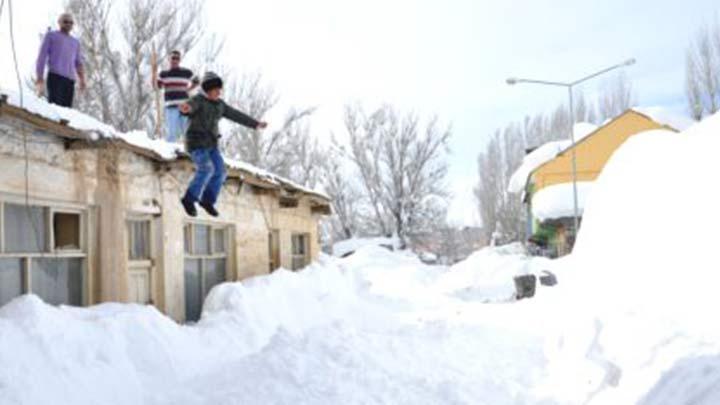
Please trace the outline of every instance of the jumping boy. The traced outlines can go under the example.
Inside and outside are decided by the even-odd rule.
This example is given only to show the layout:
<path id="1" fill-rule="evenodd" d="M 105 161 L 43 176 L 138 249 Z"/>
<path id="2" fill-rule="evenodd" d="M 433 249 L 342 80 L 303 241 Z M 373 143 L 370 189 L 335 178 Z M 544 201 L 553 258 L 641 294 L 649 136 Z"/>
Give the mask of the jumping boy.
<path id="1" fill-rule="evenodd" d="M 180 105 L 180 112 L 189 117 L 190 121 L 186 133 L 186 147 L 196 167 L 196 172 L 181 202 L 187 214 L 194 217 L 198 214 L 194 203 L 198 202 L 210 216 L 219 216 L 218 212 L 214 206 L 226 177 L 226 172 L 223 158 L 218 148 L 218 140 L 219 136 L 218 127 L 219 120 L 224 117 L 244 126 L 255 129 L 263 129 L 267 127 L 267 122 L 259 121 L 229 106 L 220 98 L 223 85 L 222 79 L 213 72 L 207 72 L 202 79 L 201 85 L 203 92 L 194 96 L 186 103 Z"/>

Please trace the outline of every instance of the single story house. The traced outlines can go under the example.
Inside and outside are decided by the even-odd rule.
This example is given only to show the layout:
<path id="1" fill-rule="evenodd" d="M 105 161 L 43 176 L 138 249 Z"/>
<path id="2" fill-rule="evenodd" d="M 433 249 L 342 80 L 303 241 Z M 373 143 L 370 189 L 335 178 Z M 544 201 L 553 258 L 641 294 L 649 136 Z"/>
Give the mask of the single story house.
<path id="1" fill-rule="evenodd" d="M 301 269 L 320 253 L 318 231 L 320 219 L 331 212 L 329 197 L 242 162 L 227 160 L 228 178 L 218 202 L 220 216 L 214 219 L 203 212 L 196 218 L 186 216 L 179 201 L 193 173 L 193 165 L 180 146 L 149 138 L 144 132 L 122 133 L 78 111 L 55 106 L 26 94 L 23 101 L 17 94 L 5 93 L 0 99 L 0 306 L 21 294 L 34 293 L 49 303 L 82 306 L 112 301 L 151 304 L 177 321 L 194 321 L 200 318 L 204 298 L 214 285 L 271 272 L 279 267 Z"/>

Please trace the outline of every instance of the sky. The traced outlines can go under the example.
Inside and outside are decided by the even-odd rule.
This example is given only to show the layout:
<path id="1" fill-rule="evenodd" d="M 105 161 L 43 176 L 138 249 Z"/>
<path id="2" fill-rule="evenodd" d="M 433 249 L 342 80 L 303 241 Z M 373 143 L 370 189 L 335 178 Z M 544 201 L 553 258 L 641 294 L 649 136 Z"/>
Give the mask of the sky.
<path id="1" fill-rule="evenodd" d="M 513 0 L 499 1 L 465 0 L 375 0 L 353 1 L 329 0 L 287 0 L 237 1 L 207 0 L 203 18 L 208 31 L 220 33 L 226 40 L 220 62 L 242 72 L 259 72 L 279 92 L 283 106 L 317 106 L 312 123 L 313 133 L 326 142 L 332 133 L 342 137 L 342 109 L 348 103 L 361 102 L 368 110 L 388 102 L 401 110 L 425 117 L 436 115 L 453 129 L 448 184 L 453 194 L 449 219 L 460 226 L 480 223 L 472 191 L 477 181 L 477 157 L 494 130 L 526 116 L 550 111 L 568 98 L 563 89 L 506 85 L 505 78 L 513 76 L 561 81 L 570 81 L 632 57 L 638 62 L 624 71 L 635 87 L 639 106 L 663 106 L 685 112 L 683 91 L 685 50 L 701 25 L 711 22 L 720 10 L 717 0 L 613 0 L 591 1 L 569 0 Z M 13 1 L 20 70 L 30 75 L 39 45 L 39 34 L 54 25 L 64 2 L 47 0 Z M 15 88 L 12 59 L 3 56 L 0 60 L 0 86 Z M 0 55 L 10 56 L 7 7 L 0 18 Z M 607 79 L 600 78 L 585 85 L 583 92 L 591 97 Z M 123 1 L 116 1 L 115 7 L 122 7 Z"/>

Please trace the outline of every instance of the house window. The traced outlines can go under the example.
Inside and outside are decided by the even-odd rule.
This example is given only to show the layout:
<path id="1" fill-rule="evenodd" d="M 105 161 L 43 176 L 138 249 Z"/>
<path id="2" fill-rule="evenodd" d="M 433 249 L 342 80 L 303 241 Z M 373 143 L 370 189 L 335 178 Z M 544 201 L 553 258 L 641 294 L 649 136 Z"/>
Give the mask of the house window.
<path id="1" fill-rule="evenodd" d="M 150 231 L 150 220 L 130 220 L 128 223 L 128 236 L 129 260 L 151 260 Z"/>
<path id="2" fill-rule="evenodd" d="M 85 269 L 87 255 L 83 240 L 84 234 L 83 229 L 86 216 L 85 211 L 68 209 L 52 206 L 18 204 L 0 201 L 0 306 L 18 296 L 27 293 L 36 294 L 46 302 L 55 305 L 63 304 L 79 306 L 83 304 Z"/>
<path id="3" fill-rule="evenodd" d="M 269 272 L 271 273 L 276 270 L 280 267 L 280 245 L 279 230 L 272 230 L 268 235 L 268 243 L 269 265 Z"/>
<path id="4" fill-rule="evenodd" d="M 76 213 L 60 212 L 55 212 L 53 215 L 53 224 L 54 244 L 55 250 L 80 250 L 80 214 Z"/>
<path id="5" fill-rule="evenodd" d="M 189 223 L 184 226 L 185 252 L 184 269 L 186 321 L 197 321 L 201 315 L 203 301 L 211 289 L 216 285 L 226 281 L 228 272 L 228 254 L 230 227 L 226 225 L 213 225 L 198 223 Z"/>
<path id="6" fill-rule="evenodd" d="M 142 304 L 148 304 L 152 303 L 152 289 L 153 285 L 152 280 L 154 262 L 153 259 L 152 246 L 151 219 L 141 217 L 132 219 L 127 221 L 128 271 L 129 282 L 128 285 L 128 298 L 130 302 Z"/>
<path id="7" fill-rule="evenodd" d="M 309 240 L 309 234 L 292 234 L 292 270 L 298 270 L 304 268 L 308 264 L 309 260 L 309 248 L 308 244 Z"/>

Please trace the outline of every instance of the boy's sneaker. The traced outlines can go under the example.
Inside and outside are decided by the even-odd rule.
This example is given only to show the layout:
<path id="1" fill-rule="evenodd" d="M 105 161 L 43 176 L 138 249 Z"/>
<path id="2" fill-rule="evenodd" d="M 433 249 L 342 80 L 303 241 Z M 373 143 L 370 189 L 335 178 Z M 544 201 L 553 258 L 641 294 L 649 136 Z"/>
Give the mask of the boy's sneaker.
<path id="1" fill-rule="evenodd" d="M 211 203 L 201 201 L 199 204 L 208 214 L 214 217 L 220 216 L 219 215 L 219 213 Z"/>
<path id="2" fill-rule="evenodd" d="M 187 214 L 192 217 L 196 217 L 197 215 L 197 210 L 195 206 L 194 202 L 187 194 L 180 200 Z"/>

